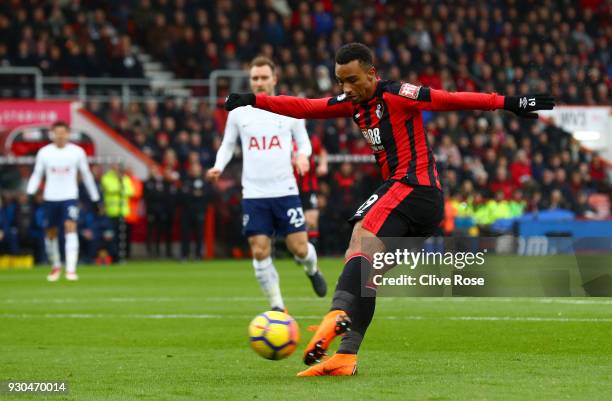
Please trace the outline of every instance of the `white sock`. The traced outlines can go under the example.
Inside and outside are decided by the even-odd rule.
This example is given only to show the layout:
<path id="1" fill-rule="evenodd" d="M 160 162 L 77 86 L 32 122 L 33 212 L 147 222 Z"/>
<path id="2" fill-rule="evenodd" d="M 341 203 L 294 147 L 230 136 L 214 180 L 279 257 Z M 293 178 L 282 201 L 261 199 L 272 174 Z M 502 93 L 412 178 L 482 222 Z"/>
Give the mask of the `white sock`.
<path id="1" fill-rule="evenodd" d="M 318 271 L 317 262 L 317 255 L 316 250 L 313 244 L 308 243 L 308 250 L 307 255 L 303 259 L 295 256 L 295 260 L 304 267 L 304 271 L 310 276 L 314 275 Z"/>
<path id="2" fill-rule="evenodd" d="M 77 233 L 72 232 L 65 235 L 65 248 L 66 270 L 67 273 L 75 273 L 77 267 L 79 248 L 79 242 Z"/>
<path id="3" fill-rule="evenodd" d="M 61 268 L 61 264 L 59 248 L 59 242 L 57 237 L 52 239 L 45 237 L 45 241 L 47 256 L 53 268 Z"/>
<path id="4" fill-rule="evenodd" d="M 253 258 L 253 265 L 255 272 L 255 276 L 268 300 L 271 308 L 278 308 L 283 309 L 285 308 L 280 289 L 279 281 L 279 277 L 271 257 L 268 257 L 259 261 Z"/>

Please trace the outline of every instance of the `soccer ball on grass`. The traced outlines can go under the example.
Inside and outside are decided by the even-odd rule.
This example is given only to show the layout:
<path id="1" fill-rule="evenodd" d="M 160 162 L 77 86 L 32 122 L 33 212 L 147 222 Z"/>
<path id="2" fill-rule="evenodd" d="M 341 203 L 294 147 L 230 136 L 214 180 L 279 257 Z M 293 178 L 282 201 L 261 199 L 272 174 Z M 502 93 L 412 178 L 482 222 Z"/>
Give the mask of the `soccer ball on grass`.
<path id="1" fill-rule="evenodd" d="M 262 357 L 272 360 L 278 360 L 286 358 L 294 352 L 299 342 L 299 328 L 295 320 L 289 315 L 283 312 L 269 311 L 258 315 L 252 320 L 249 326 L 249 339 L 251 348 Z"/>

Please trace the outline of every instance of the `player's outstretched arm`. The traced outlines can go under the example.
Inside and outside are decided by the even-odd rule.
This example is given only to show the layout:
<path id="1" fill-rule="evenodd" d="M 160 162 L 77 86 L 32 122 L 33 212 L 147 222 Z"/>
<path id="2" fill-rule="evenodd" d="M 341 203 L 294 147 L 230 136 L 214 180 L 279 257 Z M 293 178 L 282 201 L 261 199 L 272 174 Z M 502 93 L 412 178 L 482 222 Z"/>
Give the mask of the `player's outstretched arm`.
<path id="1" fill-rule="evenodd" d="M 41 152 L 39 152 L 36 157 L 35 164 L 33 171 L 29 179 L 27 184 L 26 193 L 31 196 L 36 193 L 41 182 L 42 178 L 44 174 L 44 164 Z"/>
<path id="2" fill-rule="evenodd" d="M 217 153 L 214 166 L 206 172 L 206 178 L 212 182 L 216 182 L 231 159 L 239 136 L 239 128 L 238 126 L 236 112 L 229 113 L 222 141 Z"/>
<path id="3" fill-rule="evenodd" d="M 315 99 L 308 99 L 290 96 L 270 96 L 263 94 L 253 95 L 255 94 L 230 94 L 226 99 L 225 106 L 226 110 L 232 110 L 236 108 L 248 105 L 275 113 L 295 118 L 304 119 L 309 118 L 322 119 L 344 117 L 351 117 L 353 109 L 351 103 L 342 95 L 334 97 Z"/>
<path id="4" fill-rule="evenodd" d="M 412 85 L 404 83 L 391 88 L 391 93 L 398 95 L 395 99 L 400 99 L 405 107 L 413 109 L 436 111 L 469 110 L 492 110 L 503 109 L 514 112 L 520 117 L 533 119 L 539 117 L 534 111 L 551 109 L 555 106 L 553 97 L 547 94 L 527 94 L 519 96 L 504 96 L 493 93 L 461 92 L 450 92 Z"/>
<path id="5" fill-rule="evenodd" d="M 100 197 L 95 180 L 89 166 L 85 152 L 79 148 L 80 157 L 79 158 L 78 168 L 80 172 L 87 190 L 90 196 L 91 201 L 95 203 L 99 201 Z"/>
<path id="6" fill-rule="evenodd" d="M 295 168 L 299 175 L 303 175 L 310 170 L 310 163 L 309 158 L 312 153 L 312 146 L 308 134 L 306 130 L 305 121 L 300 119 L 301 120 L 294 120 L 294 123 L 291 129 L 292 136 L 296 144 L 297 148 L 295 159 Z"/>

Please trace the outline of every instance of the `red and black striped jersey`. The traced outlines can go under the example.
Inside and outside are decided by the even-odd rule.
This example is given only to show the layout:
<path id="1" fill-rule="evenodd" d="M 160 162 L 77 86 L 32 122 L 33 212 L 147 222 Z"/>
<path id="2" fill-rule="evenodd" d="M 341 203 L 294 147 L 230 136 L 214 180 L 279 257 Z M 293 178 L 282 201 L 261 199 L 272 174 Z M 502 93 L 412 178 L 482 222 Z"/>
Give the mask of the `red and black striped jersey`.
<path id="1" fill-rule="evenodd" d="M 286 96 L 269 96 L 262 94 L 257 94 L 255 107 L 295 118 L 323 118 L 352 117 L 354 122 L 358 125 L 364 137 L 371 147 L 384 179 L 398 180 L 412 185 L 433 186 L 441 188 L 434 157 L 425 132 L 421 110 L 438 111 L 461 110 L 493 110 L 503 108 L 504 97 L 493 93 L 489 94 L 468 92 L 448 92 L 396 81 L 387 81 L 379 80 L 373 96 L 367 101 L 354 105 L 344 94 L 334 97 L 318 99 L 308 99 Z"/>

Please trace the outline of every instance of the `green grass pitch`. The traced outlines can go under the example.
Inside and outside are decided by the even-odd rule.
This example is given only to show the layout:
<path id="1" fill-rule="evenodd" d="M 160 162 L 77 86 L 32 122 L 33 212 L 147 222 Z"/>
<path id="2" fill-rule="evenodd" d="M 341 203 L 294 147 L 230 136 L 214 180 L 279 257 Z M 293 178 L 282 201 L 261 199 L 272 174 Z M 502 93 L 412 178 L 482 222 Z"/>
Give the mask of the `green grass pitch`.
<path id="1" fill-rule="evenodd" d="M 331 297 L 316 299 L 301 269 L 289 260 L 276 261 L 287 306 L 300 325 L 302 342 L 295 354 L 283 361 L 266 361 L 255 354 L 247 345 L 247 326 L 251 318 L 267 308 L 254 277 L 249 260 L 183 264 L 152 261 L 107 268 L 89 267 L 80 268 L 81 281 L 49 283 L 44 279 L 48 269 L 0 272 L 0 381 L 67 380 L 70 393 L 57 396 L 0 394 L 1 400 L 331 400 L 428 400 L 432 401 L 483 400 L 612 400 L 612 299 L 543 298 L 499 299 L 387 298 L 378 300 L 376 316 L 363 344 L 358 376 L 347 378 L 295 378 L 295 374 L 304 368 L 299 357 L 310 334 L 306 326 L 317 323 L 329 306 Z M 332 289 L 343 263 L 339 259 L 322 259 L 321 264 Z"/>

